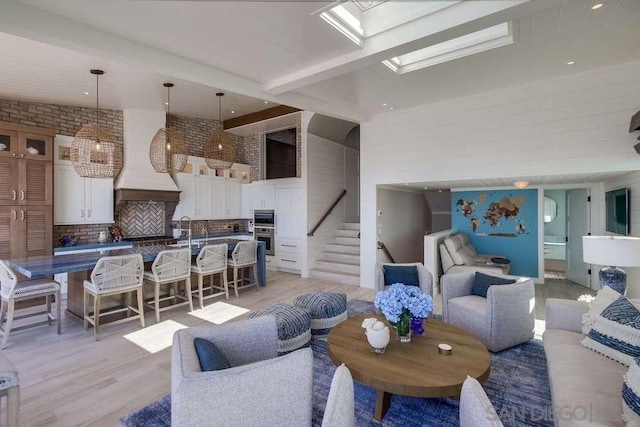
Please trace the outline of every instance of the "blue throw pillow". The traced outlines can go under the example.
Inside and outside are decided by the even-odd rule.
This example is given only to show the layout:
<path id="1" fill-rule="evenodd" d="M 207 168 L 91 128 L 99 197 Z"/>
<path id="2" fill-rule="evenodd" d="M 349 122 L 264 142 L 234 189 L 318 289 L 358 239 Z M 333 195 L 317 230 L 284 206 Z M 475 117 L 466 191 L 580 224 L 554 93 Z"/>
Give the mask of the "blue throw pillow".
<path id="1" fill-rule="evenodd" d="M 195 349 L 199 359 L 200 365 L 202 371 L 215 371 L 229 368 L 230 366 L 225 356 L 213 342 L 202 338 L 195 338 L 194 343 Z"/>
<path id="2" fill-rule="evenodd" d="M 517 281 L 513 279 L 507 279 L 484 274 L 479 272 L 476 272 L 471 294 L 487 298 L 488 288 L 493 285 L 513 284 Z"/>
<path id="3" fill-rule="evenodd" d="M 401 283 L 406 285 L 419 286 L 419 279 L 417 269 L 415 265 L 411 266 L 387 265 L 383 265 L 384 277 L 384 283 L 386 287 L 396 283 Z"/>

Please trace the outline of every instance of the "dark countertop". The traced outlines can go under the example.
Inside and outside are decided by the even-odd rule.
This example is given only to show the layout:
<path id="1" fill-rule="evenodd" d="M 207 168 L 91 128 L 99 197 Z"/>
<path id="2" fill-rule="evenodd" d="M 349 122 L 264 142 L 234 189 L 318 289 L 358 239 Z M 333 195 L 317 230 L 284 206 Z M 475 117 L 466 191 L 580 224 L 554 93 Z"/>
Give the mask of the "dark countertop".
<path id="1" fill-rule="evenodd" d="M 96 264 L 99 258 L 106 255 L 113 256 L 130 254 L 135 253 L 141 253 L 145 262 L 153 261 L 161 250 L 177 249 L 175 246 L 156 245 L 122 249 L 115 249 L 107 251 L 96 251 L 84 253 L 42 256 L 31 257 L 22 259 L 13 259 L 8 261 L 9 265 L 18 272 L 30 278 L 49 276 L 60 273 L 65 273 L 91 270 Z M 258 263 L 264 265 L 264 242 L 258 242 L 259 247 L 258 252 Z M 231 238 L 218 241 L 221 243 L 228 243 L 230 251 L 240 240 Z M 192 255 L 197 255 L 202 246 L 191 246 Z M 79 248 L 86 245 L 80 245 L 71 248 Z"/>
<path id="2" fill-rule="evenodd" d="M 61 253 L 69 251 L 90 250 L 99 249 L 107 249 L 121 247 L 131 247 L 133 242 L 127 241 L 122 241 L 118 242 L 91 243 L 86 244 L 60 247 L 57 247 L 53 249 L 54 254 Z"/>

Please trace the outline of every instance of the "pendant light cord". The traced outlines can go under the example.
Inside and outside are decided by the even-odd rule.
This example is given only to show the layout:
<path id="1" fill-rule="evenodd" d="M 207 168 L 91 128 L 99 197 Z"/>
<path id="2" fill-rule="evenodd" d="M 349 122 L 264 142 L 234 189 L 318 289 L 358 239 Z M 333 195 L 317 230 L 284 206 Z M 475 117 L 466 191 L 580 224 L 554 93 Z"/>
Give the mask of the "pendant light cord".
<path id="1" fill-rule="evenodd" d="M 168 86 L 167 89 L 167 118 L 166 123 L 167 121 L 166 127 L 169 128 L 170 126 L 170 122 L 171 118 L 170 113 L 170 86 Z"/>
<path id="2" fill-rule="evenodd" d="M 96 74 L 96 126 L 99 126 L 99 117 L 100 113 L 99 108 L 99 74 Z"/>

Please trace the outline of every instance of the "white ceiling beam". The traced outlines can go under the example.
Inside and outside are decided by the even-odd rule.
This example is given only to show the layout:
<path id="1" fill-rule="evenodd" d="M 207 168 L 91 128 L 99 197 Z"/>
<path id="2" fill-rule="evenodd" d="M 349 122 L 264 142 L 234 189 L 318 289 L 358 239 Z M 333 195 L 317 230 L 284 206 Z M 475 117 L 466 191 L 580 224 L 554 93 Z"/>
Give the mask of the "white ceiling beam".
<path id="1" fill-rule="evenodd" d="M 373 65 L 387 59 L 473 32 L 484 28 L 558 6 L 561 0 L 519 0 L 501 1 L 464 1 L 441 10 L 434 14 L 425 16 L 388 31 L 377 34 L 366 39 L 362 49 L 319 63 L 269 81 L 264 87 L 264 91 L 272 95 L 278 95 Z"/>
<path id="2" fill-rule="evenodd" d="M 0 0 L 0 31 L 47 44 L 53 45 L 93 56 L 131 65 L 142 67 L 160 75 L 173 77 L 255 98 L 339 117 L 358 122 L 363 119 L 356 114 L 357 109 L 351 105 L 331 104 L 300 94 L 287 94 L 283 96 L 275 96 L 264 92 L 262 83 L 213 67 L 137 43 L 73 20 L 35 8 L 9 1 Z"/>

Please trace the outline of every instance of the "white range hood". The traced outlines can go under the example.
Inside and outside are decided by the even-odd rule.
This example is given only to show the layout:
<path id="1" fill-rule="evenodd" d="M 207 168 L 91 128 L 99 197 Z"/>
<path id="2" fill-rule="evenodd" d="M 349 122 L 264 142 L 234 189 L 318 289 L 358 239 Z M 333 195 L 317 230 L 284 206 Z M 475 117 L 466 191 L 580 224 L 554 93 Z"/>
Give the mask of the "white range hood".
<path id="1" fill-rule="evenodd" d="M 159 111 L 132 109 L 124 109 L 123 113 L 124 131 L 123 135 L 124 153 L 124 160 L 123 167 L 115 183 L 115 190 L 125 189 L 180 192 L 169 174 L 156 172 L 150 163 L 149 152 L 150 143 L 158 129 L 165 126 L 165 111 Z"/>

